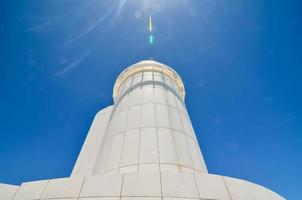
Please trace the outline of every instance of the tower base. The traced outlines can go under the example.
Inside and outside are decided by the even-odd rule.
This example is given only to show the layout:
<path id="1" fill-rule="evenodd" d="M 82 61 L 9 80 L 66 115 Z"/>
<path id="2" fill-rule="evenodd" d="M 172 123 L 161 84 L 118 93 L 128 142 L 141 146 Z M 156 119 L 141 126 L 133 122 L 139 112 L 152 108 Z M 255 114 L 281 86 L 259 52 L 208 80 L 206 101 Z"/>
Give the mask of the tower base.
<path id="1" fill-rule="evenodd" d="M 85 177 L 78 176 L 78 177 L 54 179 L 30 182 L 23 183 L 20 187 L 0 184 L 0 200 L 44 200 L 48 199 L 65 200 L 130 200 L 134 199 L 141 200 L 195 200 L 199 199 L 216 200 L 284 200 L 281 196 L 262 186 L 258 185 L 242 180 L 223 176 L 200 173 L 152 172 L 144 172 L 140 173 L 116 174 L 107 173 L 102 175 L 97 175 Z"/>

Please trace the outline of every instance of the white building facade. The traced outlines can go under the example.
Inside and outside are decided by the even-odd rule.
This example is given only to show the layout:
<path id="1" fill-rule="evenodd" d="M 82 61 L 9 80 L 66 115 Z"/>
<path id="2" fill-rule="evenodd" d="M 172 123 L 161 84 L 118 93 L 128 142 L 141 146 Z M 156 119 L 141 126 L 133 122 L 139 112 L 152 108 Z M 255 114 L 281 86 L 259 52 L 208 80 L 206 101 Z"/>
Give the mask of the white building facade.
<path id="1" fill-rule="evenodd" d="M 115 83 L 113 91 L 114 104 L 98 112 L 93 122 L 79 156 L 70 177 L 66 178 L 27 182 L 19 186 L 0 184 L 0 200 L 44 200 L 48 199 L 65 200 L 139 200 L 264 200 L 280 200 L 284 198 L 264 187 L 242 180 L 208 173 L 197 139 L 184 103 L 185 89 L 180 76 L 171 68 L 163 64 L 153 61 L 143 61 L 129 67 L 120 74 Z"/>

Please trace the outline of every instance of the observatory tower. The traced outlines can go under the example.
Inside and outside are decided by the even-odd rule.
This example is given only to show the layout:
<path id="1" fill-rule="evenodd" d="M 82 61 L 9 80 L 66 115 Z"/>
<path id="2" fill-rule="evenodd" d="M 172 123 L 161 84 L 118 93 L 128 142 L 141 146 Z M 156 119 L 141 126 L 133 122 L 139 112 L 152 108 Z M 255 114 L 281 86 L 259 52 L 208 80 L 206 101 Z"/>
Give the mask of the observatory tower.
<path id="1" fill-rule="evenodd" d="M 135 200 L 252 200 L 283 200 L 284 198 L 264 187 L 246 181 L 219 175 L 213 175 L 208 173 L 197 139 L 184 103 L 185 95 L 185 90 L 183 82 L 178 74 L 168 66 L 154 61 L 142 61 L 127 68 L 121 73 L 114 84 L 113 93 L 114 104 L 98 112 L 95 117 L 79 156 L 70 177 L 65 178 L 27 182 L 19 186 L 0 184 L 0 199 L 7 200 Z"/>

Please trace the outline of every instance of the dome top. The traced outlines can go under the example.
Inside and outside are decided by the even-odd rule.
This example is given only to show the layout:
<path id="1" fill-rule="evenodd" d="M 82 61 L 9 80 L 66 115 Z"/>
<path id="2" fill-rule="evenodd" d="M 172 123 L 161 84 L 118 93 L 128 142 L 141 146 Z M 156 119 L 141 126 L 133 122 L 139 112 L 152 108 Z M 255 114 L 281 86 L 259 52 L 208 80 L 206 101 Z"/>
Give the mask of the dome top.
<path id="1" fill-rule="evenodd" d="M 118 77 L 114 85 L 113 92 L 113 98 L 115 102 L 115 99 L 118 95 L 120 88 L 121 85 L 131 76 L 137 73 L 143 72 L 147 71 L 160 72 L 167 76 L 176 83 L 177 87 L 178 90 L 181 95 L 182 100 L 184 100 L 185 96 L 185 90 L 183 82 L 179 75 L 170 67 L 159 62 L 151 60 L 144 60 L 132 65 L 124 70 Z"/>

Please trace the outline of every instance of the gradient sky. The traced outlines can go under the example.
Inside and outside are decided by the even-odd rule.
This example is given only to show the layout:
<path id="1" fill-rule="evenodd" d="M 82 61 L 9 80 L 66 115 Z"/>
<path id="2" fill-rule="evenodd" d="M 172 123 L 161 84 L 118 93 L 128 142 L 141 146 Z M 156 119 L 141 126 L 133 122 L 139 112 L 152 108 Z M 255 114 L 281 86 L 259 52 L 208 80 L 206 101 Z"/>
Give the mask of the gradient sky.
<path id="1" fill-rule="evenodd" d="M 218 0 L 48 0 L 39 1 L 11 0 L 0 3 L 0 140 L 0 183 L 19 184 L 28 181 L 69 176 L 90 126 L 96 112 L 112 103 L 112 88 L 116 77 L 124 68 L 140 60 L 152 58 L 173 67 L 183 79 L 187 90 L 186 104 L 210 173 L 219 174 L 245 179 L 265 186 L 279 193 L 289 199 L 301 199 L 302 175 L 302 6 L 301 0 L 232 0 L 228 1 Z M 148 45 L 148 17 L 152 13 L 155 44 Z"/>

